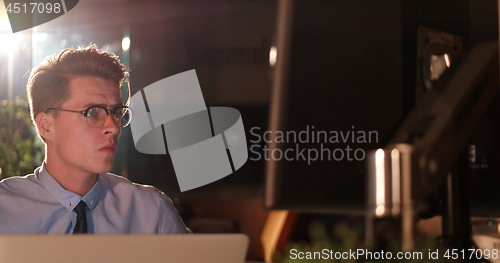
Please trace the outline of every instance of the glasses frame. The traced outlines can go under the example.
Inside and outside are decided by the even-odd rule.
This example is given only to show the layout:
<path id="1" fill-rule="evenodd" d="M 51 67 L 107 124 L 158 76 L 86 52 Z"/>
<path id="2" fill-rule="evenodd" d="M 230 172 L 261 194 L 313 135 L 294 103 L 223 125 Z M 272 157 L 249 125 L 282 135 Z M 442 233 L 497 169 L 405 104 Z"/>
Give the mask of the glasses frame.
<path id="1" fill-rule="evenodd" d="M 60 111 L 70 112 L 83 114 L 86 119 L 87 124 L 91 127 L 94 128 L 101 128 L 105 123 L 105 122 L 100 126 L 96 127 L 91 125 L 88 120 L 88 116 L 87 115 L 91 108 L 100 108 L 105 110 L 106 114 L 106 118 L 108 117 L 111 112 L 114 123 L 118 126 L 118 127 L 123 128 L 127 127 L 130 123 L 130 121 L 125 126 L 121 127 L 120 123 L 121 117 L 117 119 L 115 117 L 116 112 L 120 109 L 121 109 L 125 108 L 129 110 L 131 115 L 130 119 L 132 118 L 132 113 L 131 109 L 127 106 L 121 106 L 117 107 L 110 111 L 105 107 L 103 106 L 97 105 L 93 105 L 95 106 L 91 106 L 84 110 L 80 111 L 72 110 L 57 108 L 49 108 L 44 112 L 46 113 L 51 110 Z"/>

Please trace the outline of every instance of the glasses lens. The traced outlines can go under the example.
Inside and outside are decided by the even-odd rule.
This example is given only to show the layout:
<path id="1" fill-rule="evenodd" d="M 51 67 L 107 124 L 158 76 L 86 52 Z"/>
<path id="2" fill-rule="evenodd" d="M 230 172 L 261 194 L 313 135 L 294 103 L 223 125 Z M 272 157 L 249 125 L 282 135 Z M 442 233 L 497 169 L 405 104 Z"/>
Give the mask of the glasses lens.
<path id="1" fill-rule="evenodd" d="M 87 112 L 86 117 L 88 124 L 93 127 L 98 128 L 102 126 L 105 122 L 107 117 L 107 113 L 105 109 L 100 107 L 91 107 Z"/>
<path id="2" fill-rule="evenodd" d="M 132 117 L 132 113 L 130 109 L 126 107 L 116 108 L 114 115 L 114 118 L 115 122 L 119 127 L 123 128 L 127 126 L 130 122 Z"/>

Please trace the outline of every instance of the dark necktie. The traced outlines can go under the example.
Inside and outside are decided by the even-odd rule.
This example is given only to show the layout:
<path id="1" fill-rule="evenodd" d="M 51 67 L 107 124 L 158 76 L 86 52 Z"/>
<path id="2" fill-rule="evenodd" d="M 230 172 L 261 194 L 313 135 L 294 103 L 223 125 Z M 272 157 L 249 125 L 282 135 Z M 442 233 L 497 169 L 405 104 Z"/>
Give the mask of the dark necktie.
<path id="1" fill-rule="evenodd" d="M 86 207 L 88 206 L 86 204 L 82 199 L 74 209 L 77 215 L 77 219 L 73 234 L 74 233 L 82 233 L 86 234 L 87 232 Z"/>

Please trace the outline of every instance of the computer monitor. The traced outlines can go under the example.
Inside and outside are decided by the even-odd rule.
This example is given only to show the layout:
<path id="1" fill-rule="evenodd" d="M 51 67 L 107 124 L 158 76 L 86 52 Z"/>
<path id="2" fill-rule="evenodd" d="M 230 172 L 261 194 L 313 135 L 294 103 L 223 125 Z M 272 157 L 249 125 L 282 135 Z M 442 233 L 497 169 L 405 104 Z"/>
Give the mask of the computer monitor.
<path id="1" fill-rule="evenodd" d="M 266 207 L 276 209 L 287 209 L 304 211 L 362 213 L 365 208 L 365 160 L 368 150 L 382 146 L 403 114 L 402 101 L 401 39 L 399 6 L 386 2 L 371 2 L 363 1 L 363 5 L 350 1 L 281 1 L 279 5 L 277 39 L 277 63 L 274 67 L 274 81 L 271 99 L 269 132 L 265 137 L 271 150 L 266 152 L 263 148 L 254 148 L 265 157 L 267 152 L 266 187 Z"/>
<path id="2" fill-rule="evenodd" d="M 270 112 L 269 132 L 266 137 L 268 144 L 267 156 L 265 204 L 267 208 L 305 211 L 362 214 L 366 208 L 366 168 L 364 159 L 368 150 L 384 147 L 416 101 L 417 30 L 419 25 L 438 28 L 463 37 L 464 55 L 477 39 L 477 33 L 468 31 L 480 27 L 472 21 L 474 10 L 458 11 L 453 19 L 447 19 L 450 10 L 460 9 L 460 4 L 447 1 L 435 4 L 446 10 L 439 19 L 435 13 L 430 17 L 420 18 L 415 14 L 433 6 L 430 1 L 389 2 L 368 3 L 364 1 L 280 1 L 276 47 L 278 60 L 274 68 L 274 79 Z M 500 197 L 492 191 L 486 193 L 482 191 L 497 186 L 495 176 L 499 162 L 496 147 L 498 139 L 495 117 L 486 117 L 479 126 L 479 130 L 472 138 L 471 145 L 475 145 L 478 155 L 476 165 L 486 162 L 489 169 L 470 166 L 467 171 L 472 186 L 470 190 L 471 216 L 500 216 L 500 207 L 493 205 L 500 202 Z M 444 76 L 439 85 L 446 87 L 448 77 Z M 455 67 L 460 66 L 460 59 L 453 61 Z M 413 41 L 408 41 L 408 34 L 414 35 Z M 449 23 L 454 19 L 459 19 L 458 23 Z M 411 6 L 418 11 L 408 11 Z M 453 69 L 446 74 L 453 75 Z M 492 27 L 497 28 L 496 20 Z"/>

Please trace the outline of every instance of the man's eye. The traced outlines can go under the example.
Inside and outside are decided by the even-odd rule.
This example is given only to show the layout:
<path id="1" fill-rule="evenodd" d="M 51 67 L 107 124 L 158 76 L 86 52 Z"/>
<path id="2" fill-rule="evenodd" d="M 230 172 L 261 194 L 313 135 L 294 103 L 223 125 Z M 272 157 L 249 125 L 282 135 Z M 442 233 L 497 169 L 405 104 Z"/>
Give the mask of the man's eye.
<path id="1" fill-rule="evenodd" d="M 121 108 L 116 110 L 114 116 L 115 114 L 115 118 L 121 118 L 125 112 L 125 109 Z"/>
<path id="2" fill-rule="evenodd" d="M 93 118 L 98 116 L 99 114 L 99 112 L 97 108 L 91 108 L 87 113 L 87 117 L 91 117 Z"/>

